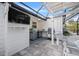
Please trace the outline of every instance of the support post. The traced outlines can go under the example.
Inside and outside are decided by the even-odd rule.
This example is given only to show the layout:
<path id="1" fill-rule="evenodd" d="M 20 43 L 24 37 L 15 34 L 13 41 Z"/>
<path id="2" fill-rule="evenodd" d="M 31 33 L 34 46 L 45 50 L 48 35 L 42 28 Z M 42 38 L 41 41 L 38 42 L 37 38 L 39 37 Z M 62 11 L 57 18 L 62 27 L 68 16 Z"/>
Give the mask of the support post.
<path id="1" fill-rule="evenodd" d="M 52 38 L 51 42 L 52 40 L 52 45 L 54 45 L 54 32 L 53 34 L 54 28 L 54 21 L 52 19 Z"/>

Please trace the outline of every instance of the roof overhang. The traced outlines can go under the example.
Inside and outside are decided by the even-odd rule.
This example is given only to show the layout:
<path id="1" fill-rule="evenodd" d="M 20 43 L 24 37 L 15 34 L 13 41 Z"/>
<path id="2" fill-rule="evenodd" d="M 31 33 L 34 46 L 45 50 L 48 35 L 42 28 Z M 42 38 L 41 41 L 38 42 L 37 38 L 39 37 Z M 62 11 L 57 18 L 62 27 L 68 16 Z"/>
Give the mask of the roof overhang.
<path id="1" fill-rule="evenodd" d="M 9 1 L 10 7 L 13 7 L 25 13 L 29 14 L 42 20 L 45 20 L 46 22 L 46 18 L 44 18 L 36 14 L 35 14 L 32 12 L 28 10 L 23 8 L 23 7 L 20 6 L 15 4 L 16 3 L 10 2 Z"/>

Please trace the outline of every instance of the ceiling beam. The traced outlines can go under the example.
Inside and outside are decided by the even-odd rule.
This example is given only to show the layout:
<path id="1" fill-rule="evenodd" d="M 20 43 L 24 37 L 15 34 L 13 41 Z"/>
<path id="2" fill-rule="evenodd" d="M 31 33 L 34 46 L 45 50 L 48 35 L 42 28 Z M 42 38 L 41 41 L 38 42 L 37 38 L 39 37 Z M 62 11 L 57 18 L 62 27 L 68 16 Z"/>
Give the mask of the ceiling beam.
<path id="1" fill-rule="evenodd" d="M 39 13 L 35 10 L 29 6 L 25 4 L 22 2 L 20 2 L 21 4 L 27 7 L 35 12 L 45 18 L 47 18 L 45 16 Z"/>

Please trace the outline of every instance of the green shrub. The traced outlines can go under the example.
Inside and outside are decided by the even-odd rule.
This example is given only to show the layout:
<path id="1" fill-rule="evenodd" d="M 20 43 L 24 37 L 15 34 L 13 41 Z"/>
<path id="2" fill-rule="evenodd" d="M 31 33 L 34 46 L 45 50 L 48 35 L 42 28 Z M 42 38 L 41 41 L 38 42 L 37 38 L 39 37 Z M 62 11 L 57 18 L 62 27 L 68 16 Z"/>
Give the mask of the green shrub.
<path id="1" fill-rule="evenodd" d="M 67 31 L 64 31 L 63 34 L 65 36 L 69 36 L 71 34 Z"/>

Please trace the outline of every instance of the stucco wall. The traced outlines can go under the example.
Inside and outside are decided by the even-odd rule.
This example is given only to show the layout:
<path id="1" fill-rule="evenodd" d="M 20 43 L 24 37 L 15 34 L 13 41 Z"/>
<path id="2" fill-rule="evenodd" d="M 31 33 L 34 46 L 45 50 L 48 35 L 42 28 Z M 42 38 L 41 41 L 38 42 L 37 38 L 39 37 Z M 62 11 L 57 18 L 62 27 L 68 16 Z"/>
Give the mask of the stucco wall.
<path id="1" fill-rule="evenodd" d="M 0 3 L 0 55 L 5 55 L 5 41 L 7 30 L 7 14 L 8 10 L 7 12 L 8 8 L 8 4 L 6 3 Z"/>
<path id="2" fill-rule="evenodd" d="M 54 22 L 54 26 L 55 34 L 62 34 L 63 32 L 63 22 L 62 24 L 63 20 L 62 17 L 55 17 L 57 18 L 53 18 Z"/>
<path id="3" fill-rule="evenodd" d="M 38 20 L 38 28 L 39 30 L 43 30 L 44 29 L 46 31 L 48 31 L 48 28 L 52 28 L 53 27 L 52 22 L 53 24 L 53 18 L 49 19 L 47 19 L 47 21 L 42 20 Z"/>
<path id="4" fill-rule="evenodd" d="M 25 24 L 27 25 L 21 24 L 9 23 L 8 20 L 8 11 L 9 7 L 8 9 L 9 5 L 8 3 L 0 3 L 0 56 L 3 55 L 11 55 L 29 46 L 29 25 Z"/>
<path id="5" fill-rule="evenodd" d="M 30 28 L 32 28 L 32 22 L 36 22 L 37 24 L 37 31 L 39 27 L 38 22 L 38 18 L 31 15 L 30 16 Z"/>
<path id="6" fill-rule="evenodd" d="M 53 18 L 49 19 L 46 20 L 48 21 L 43 22 L 43 27 L 44 25 L 43 30 L 44 28 L 47 32 L 49 27 L 50 28 L 52 29 L 53 25 L 52 26 L 53 20 Z"/>
<path id="7" fill-rule="evenodd" d="M 15 23 L 11 24 L 13 23 L 8 23 L 8 27 L 7 40 L 7 44 L 6 42 L 7 47 L 6 52 L 7 50 L 7 55 L 11 55 L 29 46 L 29 25 L 25 24 L 27 25 L 23 24 L 13 24 Z"/>
<path id="8" fill-rule="evenodd" d="M 43 23 L 44 22 L 46 21 L 40 19 L 39 21 L 39 18 L 35 17 L 31 15 L 30 14 L 31 19 L 30 20 L 30 28 L 32 28 L 32 22 L 36 22 L 37 24 L 37 30 L 42 30 L 44 26 Z"/>

